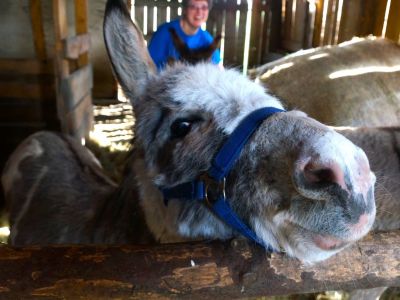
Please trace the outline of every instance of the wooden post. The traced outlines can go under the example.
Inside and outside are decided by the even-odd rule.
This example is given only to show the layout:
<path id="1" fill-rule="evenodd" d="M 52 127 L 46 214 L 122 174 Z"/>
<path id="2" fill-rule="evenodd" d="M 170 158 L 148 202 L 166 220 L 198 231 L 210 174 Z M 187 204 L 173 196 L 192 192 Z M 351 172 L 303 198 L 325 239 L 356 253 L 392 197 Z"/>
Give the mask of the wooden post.
<path id="1" fill-rule="evenodd" d="M 383 286 L 400 286 L 400 231 L 370 235 L 326 261 L 312 265 L 303 265 L 298 261 L 281 254 L 270 254 L 260 247 L 250 246 L 243 240 L 222 243 L 218 242 L 174 244 L 151 246 L 131 246 L 109 247 L 100 246 L 84 247 L 66 247 L 62 246 L 48 247 L 13 248 L 6 246 L 0 247 L 0 297 L 6 299 L 23 299 L 31 297 L 51 297 L 67 299 L 75 299 L 79 298 L 92 299 L 96 298 L 107 299 L 123 298 L 142 299 L 178 298 L 183 299 L 218 299 L 249 298 L 272 295 L 283 295 L 316 292 L 331 290 L 350 290 Z"/>

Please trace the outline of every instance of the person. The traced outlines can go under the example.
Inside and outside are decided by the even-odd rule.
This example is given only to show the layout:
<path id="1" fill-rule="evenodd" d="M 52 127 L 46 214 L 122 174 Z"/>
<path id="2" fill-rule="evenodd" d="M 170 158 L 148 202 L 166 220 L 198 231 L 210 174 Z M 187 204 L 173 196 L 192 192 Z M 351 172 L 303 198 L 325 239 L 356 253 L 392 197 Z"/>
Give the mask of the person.
<path id="1" fill-rule="evenodd" d="M 165 23 L 159 26 L 157 30 L 153 35 L 148 46 L 149 52 L 159 71 L 165 67 L 170 60 L 179 60 L 181 55 L 176 48 L 171 35 L 171 28 L 175 31 L 182 41 L 186 44 L 188 48 L 193 49 L 203 48 L 212 44 L 213 38 L 209 32 L 201 28 L 201 25 L 207 21 L 210 7 L 211 9 L 212 0 L 183 0 L 182 4 L 183 8 L 181 17 L 170 22 Z M 221 65 L 220 53 L 218 49 L 212 53 L 211 62 L 218 65 Z"/>

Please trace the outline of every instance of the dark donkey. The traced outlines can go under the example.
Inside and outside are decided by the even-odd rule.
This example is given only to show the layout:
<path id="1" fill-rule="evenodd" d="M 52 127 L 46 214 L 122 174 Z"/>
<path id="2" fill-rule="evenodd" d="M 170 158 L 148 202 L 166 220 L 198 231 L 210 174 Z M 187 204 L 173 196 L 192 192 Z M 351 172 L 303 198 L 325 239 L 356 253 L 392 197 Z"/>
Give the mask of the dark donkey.
<path id="1" fill-rule="evenodd" d="M 10 211 L 11 231 L 10 242 L 15 245 L 62 243 L 110 243 L 169 242 L 203 238 L 228 239 L 242 234 L 261 244 L 308 262 L 325 259 L 362 237 L 370 230 L 375 218 L 374 186 L 375 178 L 363 151 L 341 135 L 298 111 L 283 112 L 281 103 L 262 88 L 234 70 L 223 70 L 211 64 L 200 63 L 195 65 L 177 64 L 158 74 L 148 53 L 141 33 L 132 22 L 123 0 L 107 2 L 104 25 L 105 41 L 115 74 L 125 93 L 132 103 L 136 115 L 134 151 L 126 167 L 125 177 L 120 186 L 114 185 L 104 174 L 89 151 L 69 138 L 46 132 L 36 133 L 20 145 L 10 159 L 3 175 L 3 183 Z M 200 194 L 192 195 L 185 188 L 195 186 Z M 221 206 L 229 217 L 221 217 Z M 231 159 L 225 164 L 227 152 Z M 218 166 L 227 171 L 220 174 Z"/>
<path id="2" fill-rule="evenodd" d="M 182 61 L 191 64 L 195 64 L 201 62 L 205 62 L 210 60 L 213 53 L 219 47 L 222 36 L 220 34 L 216 36 L 211 44 L 207 46 L 194 49 L 189 48 L 183 40 L 179 36 L 173 28 L 169 29 L 174 45 L 180 55 L 180 61 Z M 170 58 L 168 63 L 171 64 L 176 62 L 174 58 Z"/>

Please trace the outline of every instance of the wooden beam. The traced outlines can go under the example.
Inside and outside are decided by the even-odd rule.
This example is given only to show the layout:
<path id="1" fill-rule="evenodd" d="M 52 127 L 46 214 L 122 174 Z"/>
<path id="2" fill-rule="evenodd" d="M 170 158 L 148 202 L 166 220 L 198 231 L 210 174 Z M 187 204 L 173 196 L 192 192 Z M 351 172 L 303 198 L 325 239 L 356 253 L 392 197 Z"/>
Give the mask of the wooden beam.
<path id="1" fill-rule="evenodd" d="M 75 0 L 75 22 L 76 34 L 79 35 L 84 34 L 88 34 L 88 0 Z M 87 65 L 89 61 L 89 57 L 87 52 L 83 53 L 81 53 L 78 60 L 78 66 L 82 66 Z"/>
<path id="2" fill-rule="evenodd" d="M 30 11 L 32 27 L 34 43 L 36 55 L 36 58 L 43 60 L 47 59 L 46 46 L 44 30 L 42 18 L 41 0 L 30 0 Z"/>
<path id="3" fill-rule="evenodd" d="M 98 297 L 105 299 L 125 298 L 134 299 L 158 299 L 163 298 L 210 299 L 252 298 L 261 296 L 316 292 L 330 290 L 350 290 L 383 286 L 400 286 L 400 252 L 398 246 L 400 242 L 400 231 L 370 235 L 331 258 L 321 263 L 306 266 L 295 260 L 280 254 L 269 254 L 259 247 L 249 245 L 243 239 L 223 243 L 219 242 L 172 244 L 152 246 L 129 246 L 111 247 L 99 246 L 87 247 L 69 246 L 15 248 L 4 246 L 0 247 L 0 296 L 9 299 L 20 299 L 30 297 L 50 297 L 70 299 L 83 298 L 92 299 Z"/>
<path id="4" fill-rule="evenodd" d="M 29 75 L 50 74 L 54 74 L 54 68 L 53 61 L 50 60 L 42 61 L 35 59 L 0 59 L 0 74 L 24 74 Z"/>
<path id="5" fill-rule="evenodd" d="M 80 58 L 84 54 L 88 52 L 90 48 L 90 35 L 88 34 L 81 34 L 79 35 L 67 38 L 64 42 L 64 52 L 65 58 L 72 59 L 76 59 Z"/>
<path id="6" fill-rule="evenodd" d="M 16 81 L 0 81 L 0 94 L 2 98 L 12 98 L 23 99 L 42 100 L 54 100 L 55 96 L 54 85 L 52 81 L 46 83 L 37 81 L 26 82 Z"/>

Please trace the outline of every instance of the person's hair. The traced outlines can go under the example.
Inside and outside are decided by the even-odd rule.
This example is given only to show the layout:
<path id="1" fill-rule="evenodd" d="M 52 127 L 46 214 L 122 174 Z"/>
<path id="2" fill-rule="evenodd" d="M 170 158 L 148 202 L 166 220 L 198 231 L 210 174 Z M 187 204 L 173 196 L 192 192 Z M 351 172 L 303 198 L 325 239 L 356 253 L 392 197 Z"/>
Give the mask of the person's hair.
<path id="1" fill-rule="evenodd" d="M 190 0 L 182 0 L 182 5 L 185 10 L 188 6 L 190 2 Z M 208 3 L 209 10 L 211 10 L 213 2 L 213 0 L 203 0 L 205 1 L 209 2 Z"/>

